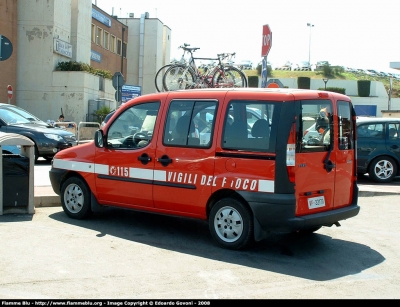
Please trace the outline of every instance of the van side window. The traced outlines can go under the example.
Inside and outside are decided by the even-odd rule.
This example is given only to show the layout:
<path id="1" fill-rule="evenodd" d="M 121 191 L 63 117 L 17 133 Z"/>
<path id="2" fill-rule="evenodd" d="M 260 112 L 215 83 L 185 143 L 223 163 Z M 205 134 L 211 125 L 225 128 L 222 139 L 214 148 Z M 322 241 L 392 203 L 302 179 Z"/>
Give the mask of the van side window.
<path id="1" fill-rule="evenodd" d="M 160 104 L 159 102 L 150 102 L 152 103 L 147 103 L 136 105 L 126 110 L 117 117 L 108 130 L 107 135 L 107 147 L 117 149 L 133 149 L 145 147 L 152 139 L 154 129 Z"/>
<path id="2" fill-rule="evenodd" d="M 333 145 L 333 141 L 331 137 L 331 133 L 333 135 L 334 128 L 332 124 L 333 123 L 332 110 L 332 104 L 330 100 L 305 100 L 301 102 L 301 108 L 300 127 L 299 136 L 301 145 L 297 148 L 301 148 L 301 152 L 311 152 L 328 151 Z"/>
<path id="3" fill-rule="evenodd" d="M 217 108 L 217 101 L 197 101 L 177 100 L 171 102 L 168 112 L 163 135 L 163 141 L 164 145 L 191 147 L 205 147 L 209 148 L 211 146 L 213 130 L 214 130 L 214 120 Z"/>
<path id="4" fill-rule="evenodd" d="M 225 117 L 222 139 L 222 148 L 230 150 L 240 150 L 253 151 L 270 152 L 274 149 L 269 145 L 275 143 L 270 141 L 275 105 L 273 102 L 248 101 L 232 101 L 228 106 L 228 110 Z"/>
<path id="5" fill-rule="evenodd" d="M 353 121 L 351 113 L 351 107 L 350 103 L 343 101 L 338 101 L 338 113 L 339 127 L 338 132 L 339 130 L 338 145 L 339 149 L 342 150 L 354 149 L 353 138 Z"/>

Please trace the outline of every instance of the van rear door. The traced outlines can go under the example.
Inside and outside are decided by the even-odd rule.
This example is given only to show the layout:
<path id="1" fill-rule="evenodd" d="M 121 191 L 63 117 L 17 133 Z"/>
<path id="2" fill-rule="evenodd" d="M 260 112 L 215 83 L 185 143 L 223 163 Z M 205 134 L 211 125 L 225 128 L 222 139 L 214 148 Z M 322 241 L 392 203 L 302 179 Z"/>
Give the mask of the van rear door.
<path id="1" fill-rule="evenodd" d="M 296 196 L 298 200 L 297 215 L 304 215 L 332 209 L 347 205 L 352 203 L 353 192 L 352 188 L 354 183 L 355 173 L 355 159 L 354 144 L 353 121 L 353 109 L 350 101 L 336 101 L 331 97 L 333 99 L 303 100 L 300 103 L 300 110 L 301 115 L 297 123 L 301 129 L 297 132 L 295 164 L 295 170 Z M 305 117 L 314 117 L 317 124 L 322 109 L 328 110 L 329 127 L 319 133 L 316 137 L 304 139 L 303 136 L 305 129 L 300 120 Z"/>

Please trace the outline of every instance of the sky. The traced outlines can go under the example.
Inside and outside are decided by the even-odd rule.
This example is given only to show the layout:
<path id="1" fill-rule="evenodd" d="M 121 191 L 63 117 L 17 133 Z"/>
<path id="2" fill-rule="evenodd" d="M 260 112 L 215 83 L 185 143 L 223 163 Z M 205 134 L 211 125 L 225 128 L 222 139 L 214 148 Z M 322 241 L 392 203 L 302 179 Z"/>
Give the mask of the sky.
<path id="1" fill-rule="evenodd" d="M 388 72 L 397 72 L 390 68 L 390 62 L 400 62 L 400 35 L 397 27 L 400 8 L 400 0 L 367 1 L 363 0 L 270 0 L 226 1 L 204 0 L 198 1 L 184 0 L 92 0 L 92 3 L 111 15 L 116 15 L 121 18 L 128 18 L 131 12 L 137 19 L 147 11 L 150 18 L 157 18 L 171 29 L 171 58 L 179 59 L 183 53 L 178 47 L 185 43 L 201 48 L 194 55 L 198 57 L 214 57 L 219 53 L 227 53 L 236 52 L 235 63 L 245 60 L 251 60 L 255 67 L 263 58 L 261 54 L 263 25 L 269 25 L 272 33 L 272 45 L 266 59 L 275 67 L 288 61 L 296 63 L 310 59 L 311 64 L 321 61 L 327 61 L 331 64 L 354 68 L 373 69 Z M 309 22 L 313 27 L 307 26 Z"/>

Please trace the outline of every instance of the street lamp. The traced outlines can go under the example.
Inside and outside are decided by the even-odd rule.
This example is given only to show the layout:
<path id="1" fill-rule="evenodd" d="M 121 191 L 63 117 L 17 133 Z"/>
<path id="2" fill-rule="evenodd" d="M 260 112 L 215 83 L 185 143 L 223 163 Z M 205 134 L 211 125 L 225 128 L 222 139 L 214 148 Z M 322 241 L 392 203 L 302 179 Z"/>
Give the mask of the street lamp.
<path id="1" fill-rule="evenodd" d="M 325 84 L 325 91 L 326 89 L 326 85 L 329 79 L 325 78 L 323 80 Z"/>
<path id="2" fill-rule="evenodd" d="M 315 26 L 313 25 L 315 24 L 307 23 L 307 26 L 310 27 L 309 38 L 309 61 L 308 61 L 310 66 L 311 66 L 310 57 L 311 41 L 311 28 Z"/>

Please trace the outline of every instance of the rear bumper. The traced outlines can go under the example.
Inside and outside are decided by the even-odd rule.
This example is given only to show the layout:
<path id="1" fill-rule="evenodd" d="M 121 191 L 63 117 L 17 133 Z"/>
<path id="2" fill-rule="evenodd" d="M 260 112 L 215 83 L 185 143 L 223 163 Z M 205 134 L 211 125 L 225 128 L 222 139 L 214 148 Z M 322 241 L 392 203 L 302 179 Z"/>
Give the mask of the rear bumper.
<path id="1" fill-rule="evenodd" d="M 241 193 L 252 209 L 254 217 L 254 228 L 255 240 L 259 241 L 263 239 L 270 233 L 289 233 L 321 226 L 330 226 L 338 222 L 358 215 L 360 208 L 357 203 L 358 193 L 358 187 L 355 190 L 355 196 L 352 203 L 345 207 L 303 216 L 295 216 L 296 202 L 295 196 L 290 194 L 280 194 L 262 195 L 262 200 L 259 193 Z"/>

